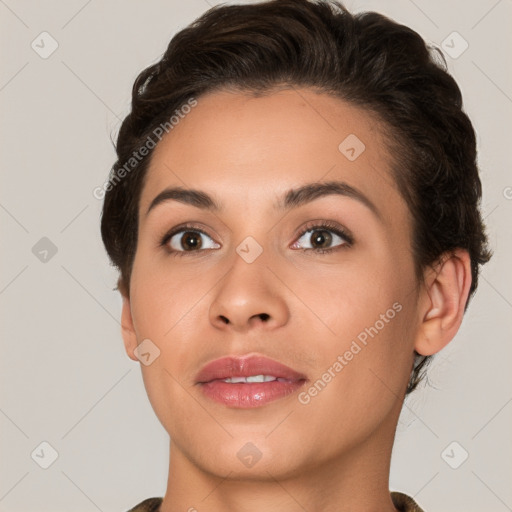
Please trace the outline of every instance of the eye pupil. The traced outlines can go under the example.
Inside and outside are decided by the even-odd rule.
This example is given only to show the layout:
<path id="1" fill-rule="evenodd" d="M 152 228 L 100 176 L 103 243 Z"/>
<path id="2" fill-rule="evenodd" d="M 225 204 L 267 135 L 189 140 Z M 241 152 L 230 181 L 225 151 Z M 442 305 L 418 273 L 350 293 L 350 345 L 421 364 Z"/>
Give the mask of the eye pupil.
<path id="1" fill-rule="evenodd" d="M 192 232 L 185 232 L 182 237 L 182 244 L 181 244 L 184 249 L 188 251 L 188 250 L 195 249 L 201 246 L 201 239 L 198 233 Z"/>
<path id="2" fill-rule="evenodd" d="M 332 240 L 332 236 L 331 235 L 328 231 L 324 230 L 315 230 L 314 233 L 317 233 L 316 235 L 313 234 L 311 237 L 311 241 L 313 245 L 318 244 L 322 247 L 324 243 L 330 244 Z"/>

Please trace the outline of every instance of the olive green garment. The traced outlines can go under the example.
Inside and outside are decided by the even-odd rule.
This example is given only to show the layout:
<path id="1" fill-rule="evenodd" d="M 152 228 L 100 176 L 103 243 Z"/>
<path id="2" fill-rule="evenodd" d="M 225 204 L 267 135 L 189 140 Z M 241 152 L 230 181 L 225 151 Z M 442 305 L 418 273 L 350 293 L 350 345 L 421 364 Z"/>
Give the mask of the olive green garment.
<path id="1" fill-rule="evenodd" d="M 391 498 L 396 508 L 401 512 L 424 512 L 412 498 L 405 494 L 398 492 L 391 492 Z M 163 498 L 148 498 L 127 512 L 159 512 L 159 508 L 162 502 Z"/>

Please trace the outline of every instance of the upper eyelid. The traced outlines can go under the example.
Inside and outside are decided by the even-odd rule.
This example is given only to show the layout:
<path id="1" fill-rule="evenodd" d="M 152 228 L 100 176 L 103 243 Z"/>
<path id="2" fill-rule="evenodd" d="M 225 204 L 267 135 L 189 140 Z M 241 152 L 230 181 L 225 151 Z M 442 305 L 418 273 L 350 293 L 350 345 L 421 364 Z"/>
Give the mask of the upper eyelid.
<path id="1" fill-rule="evenodd" d="M 326 221 L 316 220 L 307 222 L 305 226 L 301 227 L 297 232 L 295 236 L 302 236 L 309 231 L 313 231 L 318 229 L 323 229 L 328 231 L 339 232 L 340 235 L 344 235 L 352 239 L 352 235 L 350 231 L 342 225 L 336 222 L 330 221 Z"/>
<path id="2" fill-rule="evenodd" d="M 210 237 L 212 238 L 210 234 L 204 229 L 193 225 L 196 223 L 184 223 L 183 225 L 179 225 L 167 231 L 164 236 L 169 238 L 183 231 L 195 231 Z"/>

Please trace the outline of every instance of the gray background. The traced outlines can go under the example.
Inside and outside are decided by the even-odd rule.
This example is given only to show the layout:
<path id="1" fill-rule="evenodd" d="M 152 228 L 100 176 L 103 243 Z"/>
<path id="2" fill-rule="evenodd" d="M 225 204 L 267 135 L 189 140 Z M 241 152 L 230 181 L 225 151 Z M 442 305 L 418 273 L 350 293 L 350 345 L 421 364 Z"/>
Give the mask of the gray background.
<path id="1" fill-rule="evenodd" d="M 0 78 L 2 183 L 0 201 L 2 263 L 0 275 L 1 334 L 0 401 L 0 512 L 124 511 L 147 497 L 164 495 L 167 477 L 168 437 L 149 406 L 138 365 L 126 356 L 120 333 L 120 296 L 113 291 L 117 275 L 110 267 L 99 236 L 100 203 L 91 192 L 104 181 L 115 156 L 110 139 L 129 110 L 131 86 L 138 72 L 161 56 L 171 36 L 217 2 L 203 0 L 179 1 L 90 0 L 50 1 L 0 0 L 1 71 Z M 429 512 L 512 511 L 511 465 L 512 390 L 510 385 L 512 289 L 510 272 L 512 188 L 510 147 L 512 92 L 510 59 L 512 2 L 508 0 L 466 1 L 387 0 L 382 2 L 359 0 L 346 3 L 353 10 L 374 9 L 414 28 L 429 42 L 450 44 L 452 53 L 462 50 L 462 40 L 448 36 L 456 30 L 470 46 L 457 58 L 447 56 L 450 68 L 464 93 L 465 107 L 477 130 L 484 189 L 483 209 L 495 256 L 484 269 L 479 290 L 454 341 L 440 354 L 430 372 L 431 385 L 408 398 L 399 424 L 391 471 L 391 487 L 411 494 Z M 52 41 L 42 33 L 46 30 L 59 45 L 54 53 L 43 59 L 39 53 L 50 50 Z M 47 470 L 40 467 L 51 462 L 51 449 L 40 443 L 48 442 L 59 456 Z M 460 465 L 466 451 L 470 456 Z"/>

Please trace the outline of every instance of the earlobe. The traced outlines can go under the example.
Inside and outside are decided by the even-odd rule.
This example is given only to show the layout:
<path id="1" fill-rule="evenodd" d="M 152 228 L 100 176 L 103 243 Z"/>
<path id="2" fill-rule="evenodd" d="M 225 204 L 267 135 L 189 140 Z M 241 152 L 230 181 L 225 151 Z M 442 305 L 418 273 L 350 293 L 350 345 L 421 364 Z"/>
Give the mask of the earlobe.
<path id="1" fill-rule="evenodd" d="M 137 346 L 137 339 L 132 317 L 130 299 L 124 295 L 122 296 L 123 302 L 122 308 L 121 323 L 122 335 L 126 352 L 128 356 L 134 361 L 138 361 L 138 358 L 134 355 L 134 351 Z"/>
<path id="2" fill-rule="evenodd" d="M 422 355 L 431 355 L 437 353 L 449 343 L 455 336 L 462 322 L 465 307 L 472 279 L 470 258 L 467 250 L 457 249 L 452 252 L 443 256 L 436 267 L 430 273 L 426 279 L 420 304 L 421 323 L 415 341 L 415 350 Z"/>

